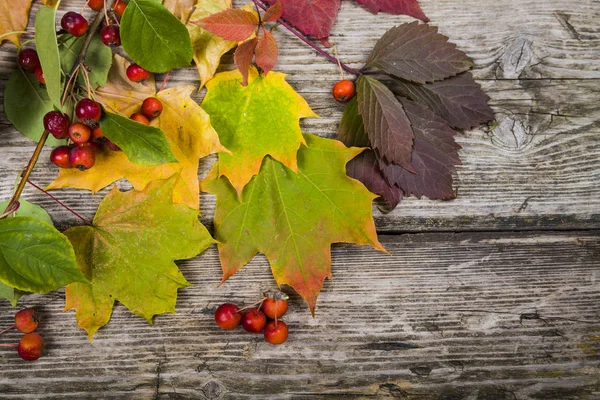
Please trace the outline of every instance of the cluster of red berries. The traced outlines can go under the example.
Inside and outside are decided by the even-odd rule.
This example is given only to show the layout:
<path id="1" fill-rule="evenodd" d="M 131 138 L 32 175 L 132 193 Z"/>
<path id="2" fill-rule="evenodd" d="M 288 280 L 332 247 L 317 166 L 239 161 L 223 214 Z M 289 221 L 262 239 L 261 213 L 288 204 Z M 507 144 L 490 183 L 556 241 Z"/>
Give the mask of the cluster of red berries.
<path id="1" fill-rule="evenodd" d="M 32 361 L 36 360 L 41 356 L 44 343 L 42 338 L 38 333 L 33 333 L 38 327 L 40 320 L 36 311 L 32 308 L 27 308 L 20 311 L 15 314 L 15 324 L 7 329 L 3 330 L 0 334 L 8 331 L 14 328 L 25 334 L 18 344 L 2 344 L 1 347 L 16 347 L 19 355 L 23 360 Z"/>
<path id="2" fill-rule="evenodd" d="M 237 306 L 230 303 L 226 303 L 219 306 L 215 312 L 215 321 L 222 329 L 229 330 L 233 329 L 241 324 L 244 330 L 253 333 L 259 333 L 264 330 L 263 334 L 266 341 L 276 345 L 284 343 L 287 339 L 288 335 L 288 327 L 286 323 L 279 319 L 287 312 L 288 306 L 288 296 L 280 292 L 276 292 L 273 297 L 266 297 L 260 301 L 250 306 L 241 309 Z M 247 308 L 247 312 L 241 312 Z M 260 304 L 257 308 L 254 306 Z"/>
<path id="3" fill-rule="evenodd" d="M 35 78 L 42 84 L 46 84 L 43 72 L 37 52 L 37 51 L 31 48 L 25 48 L 20 51 L 18 57 L 18 63 L 21 68 L 34 74 Z M 75 37 L 80 37 L 87 33 L 89 27 L 89 23 L 81 14 L 71 11 L 64 14 L 61 20 L 61 29 Z M 121 45 L 119 24 L 113 23 L 103 27 L 100 33 L 101 39 L 105 45 L 113 47 Z M 128 4 L 121 0 L 115 0 L 112 5 L 112 9 L 120 18 L 123 14 Z M 91 9 L 97 11 L 101 10 L 104 6 L 104 0 L 89 0 L 88 4 Z"/>

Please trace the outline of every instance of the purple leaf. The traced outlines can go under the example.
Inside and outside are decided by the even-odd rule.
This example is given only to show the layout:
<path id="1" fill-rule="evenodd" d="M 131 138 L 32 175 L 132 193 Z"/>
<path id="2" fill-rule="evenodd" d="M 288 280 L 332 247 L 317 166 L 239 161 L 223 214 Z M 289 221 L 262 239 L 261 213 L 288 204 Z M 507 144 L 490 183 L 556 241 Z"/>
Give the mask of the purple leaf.
<path id="1" fill-rule="evenodd" d="M 364 6 L 375 14 L 381 11 L 388 13 L 399 15 L 408 15 L 426 22 L 430 19 L 426 17 L 418 3 L 417 0 L 355 0 L 360 4 Z"/>
<path id="2" fill-rule="evenodd" d="M 326 39 L 329 35 L 337 16 L 340 5 L 340 0 L 264 0 L 267 4 L 272 5 L 280 1 L 283 9 L 282 18 L 302 32 L 303 34 L 312 36 L 318 39 Z"/>

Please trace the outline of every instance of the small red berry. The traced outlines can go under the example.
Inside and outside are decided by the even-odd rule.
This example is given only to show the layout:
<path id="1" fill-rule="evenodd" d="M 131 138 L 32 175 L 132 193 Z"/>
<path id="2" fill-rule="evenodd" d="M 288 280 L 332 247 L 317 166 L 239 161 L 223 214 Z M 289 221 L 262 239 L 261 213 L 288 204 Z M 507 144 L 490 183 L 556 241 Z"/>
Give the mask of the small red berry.
<path id="1" fill-rule="evenodd" d="M 59 146 L 52 150 L 50 157 L 50 161 L 54 164 L 61 168 L 73 168 L 69 159 L 69 155 L 71 148 L 67 146 Z"/>
<path id="2" fill-rule="evenodd" d="M 264 331 L 264 337 L 266 341 L 272 344 L 276 345 L 284 343 L 287 339 L 288 335 L 288 328 L 286 323 L 282 321 L 271 321 L 265 326 Z"/>
<path id="3" fill-rule="evenodd" d="M 249 310 L 243 314 L 241 322 L 242 327 L 248 332 L 257 333 L 263 330 L 265 326 L 267 320 L 265 314 L 257 308 Z"/>
<path id="4" fill-rule="evenodd" d="M 92 129 L 92 140 L 100 142 L 103 142 L 107 140 L 104 135 L 99 125 Z"/>
<path id="5" fill-rule="evenodd" d="M 18 330 L 23 333 L 29 333 L 34 332 L 37 328 L 39 324 L 39 317 L 35 309 L 31 308 L 27 308 L 22 310 L 21 310 L 15 314 L 15 325 Z"/>
<path id="6" fill-rule="evenodd" d="M 88 0 L 88 3 L 87 3 L 90 8 L 95 11 L 100 11 L 104 6 L 104 0 Z"/>
<path id="7" fill-rule="evenodd" d="M 44 115 L 43 121 L 44 129 L 53 135 L 57 139 L 63 139 L 67 138 L 68 134 L 68 129 L 71 121 L 68 115 L 57 111 L 51 111 Z"/>
<path id="8" fill-rule="evenodd" d="M 333 96 L 336 101 L 343 103 L 350 101 L 354 97 L 355 93 L 355 87 L 353 82 L 348 80 L 341 80 L 334 85 L 332 91 Z"/>
<path id="9" fill-rule="evenodd" d="M 43 71 L 40 65 L 35 69 L 34 74 L 35 78 L 43 85 L 47 84 L 46 83 L 43 72 Z"/>
<path id="10" fill-rule="evenodd" d="M 28 333 L 22 337 L 18 345 L 17 350 L 20 357 L 24 360 L 29 361 L 33 361 L 38 359 L 42 354 L 43 347 L 44 343 L 42 338 L 39 334 L 35 333 Z"/>
<path id="11" fill-rule="evenodd" d="M 146 70 L 137 64 L 133 64 L 129 65 L 126 71 L 127 76 L 129 80 L 135 82 L 139 82 L 147 79 L 151 76 L 150 72 Z"/>
<path id="12" fill-rule="evenodd" d="M 131 119 L 139 123 L 141 123 L 145 125 L 149 125 L 150 122 L 149 121 L 147 117 L 141 113 L 135 113 L 131 115 L 130 119 Z"/>
<path id="13" fill-rule="evenodd" d="M 17 61 L 19 66 L 23 69 L 29 72 L 35 72 L 36 68 L 40 66 L 40 61 L 36 50 L 30 48 L 26 48 L 21 50 L 18 55 Z"/>
<path id="14" fill-rule="evenodd" d="M 125 11 L 127 5 L 128 4 L 121 0 L 116 0 L 113 2 L 112 9 L 121 17 Z"/>
<path id="15" fill-rule="evenodd" d="M 266 316 L 272 319 L 279 318 L 283 316 L 287 312 L 288 308 L 288 300 L 282 300 L 276 299 L 268 298 L 263 301 L 262 310 Z"/>
<path id="16" fill-rule="evenodd" d="M 222 329 L 229 330 L 236 328 L 240 324 L 242 317 L 239 307 L 233 304 L 229 303 L 225 303 L 220 305 L 215 312 L 215 321 Z"/>
<path id="17" fill-rule="evenodd" d="M 106 139 L 105 143 L 106 147 L 112 151 L 122 151 L 122 149 L 113 142 L 108 139 Z"/>
<path id="18" fill-rule="evenodd" d="M 77 118 L 85 124 L 93 128 L 97 126 L 97 124 L 100 119 L 102 115 L 102 109 L 99 103 L 95 101 L 88 98 L 84 98 L 76 104 L 75 111 Z"/>
<path id="19" fill-rule="evenodd" d="M 103 43 L 107 46 L 111 47 L 115 47 L 120 46 L 121 42 L 120 35 L 120 27 L 116 24 L 112 24 L 103 28 L 100 32 L 100 36 Z"/>
<path id="20" fill-rule="evenodd" d="M 91 148 L 94 153 L 96 153 L 102 149 L 102 147 L 100 143 L 92 141 L 88 141 L 77 145 L 77 146 L 82 147 L 87 147 Z"/>
<path id="21" fill-rule="evenodd" d="M 144 100 L 141 107 L 141 112 L 149 119 L 153 119 L 157 117 L 162 113 L 163 107 L 162 102 L 158 99 L 154 97 L 149 97 Z"/>
<path id="22" fill-rule="evenodd" d="M 79 146 L 72 148 L 69 154 L 69 160 L 73 166 L 81 171 L 84 171 L 94 166 L 95 160 L 95 156 L 93 148 L 89 146 Z"/>
<path id="23" fill-rule="evenodd" d="M 69 11 L 62 16 L 61 23 L 61 27 L 66 31 L 72 35 L 76 37 L 82 36 L 87 32 L 89 27 L 88 22 L 82 15 L 72 11 Z"/>
<path id="24" fill-rule="evenodd" d="M 91 130 L 88 126 L 81 123 L 74 123 L 69 126 L 68 131 L 68 135 L 73 143 L 78 144 L 84 143 L 88 141 L 91 137 Z"/>

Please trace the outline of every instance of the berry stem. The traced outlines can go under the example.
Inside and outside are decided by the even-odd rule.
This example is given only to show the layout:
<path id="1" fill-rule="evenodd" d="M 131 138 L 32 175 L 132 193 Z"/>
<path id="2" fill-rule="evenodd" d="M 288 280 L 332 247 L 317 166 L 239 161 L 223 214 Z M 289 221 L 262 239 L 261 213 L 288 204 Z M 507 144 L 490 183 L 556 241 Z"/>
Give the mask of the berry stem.
<path id="1" fill-rule="evenodd" d="M 309 40 L 304 35 L 294 28 L 281 18 L 276 21 L 279 23 L 296 36 L 306 44 L 312 48 L 328 60 L 333 63 L 338 65 L 338 60 Z M 358 76 L 362 74 L 361 72 L 350 67 L 343 63 L 339 62 L 339 66 L 349 73 Z M 259 7 L 265 11 L 268 9 L 261 1 L 257 0 L 252 0 L 255 5 Z"/>
<path id="2" fill-rule="evenodd" d="M 170 72 L 167 72 L 159 89 L 159 93 L 160 92 L 164 89 L 169 78 Z"/>
<path id="3" fill-rule="evenodd" d="M 10 330 L 15 328 L 16 326 L 17 325 L 13 325 L 9 327 L 1 331 L 0 330 L 0 335 Z"/>
<path id="4" fill-rule="evenodd" d="M 4 211 L 12 210 L 19 199 L 30 176 L 32 171 L 38 160 L 50 132 L 44 131 L 33 153 L 18 185 L 12 197 Z M 93 37 L 102 20 L 102 13 L 99 12 L 96 16 L 88 32 L 83 46 L 69 75 L 69 77 L 79 68 L 83 65 L 86 55 Z M 68 84 L 64 89 L 66 93 L 72 91 Z M 0 219 L 7 218 L 5 213 L 0 216 Z M 73 80 L 73 85 L 76 80 Z"/>
<path id="5" fill-rule="evenodd" d="M 252 308 L 258 304 L 262 304 L 266 298 L 266 297 L 250 305 L 244 307 L 238 310 L 240 311 L 237 312 L 240 312 L 244 310 Z"/>
<path id="6" fill-rule="evenodd" d="M 18 344 L 0 344 L 0 347 L 10 347 L 14 348 L 18 347 Z"/>
<path id="7" fill-rule="evenodd" d="M 27 184 L 28 183 L 32 186 L 48 196 L 57 203 L 71 213 L 81 220 L 86 224 L 92 226 L 92 223 L 90 222 L 72 209 L 65 204 L 59 200 L 54 196 L 42 188 L 35 184 L 29 180 L 27 180 Z"/>

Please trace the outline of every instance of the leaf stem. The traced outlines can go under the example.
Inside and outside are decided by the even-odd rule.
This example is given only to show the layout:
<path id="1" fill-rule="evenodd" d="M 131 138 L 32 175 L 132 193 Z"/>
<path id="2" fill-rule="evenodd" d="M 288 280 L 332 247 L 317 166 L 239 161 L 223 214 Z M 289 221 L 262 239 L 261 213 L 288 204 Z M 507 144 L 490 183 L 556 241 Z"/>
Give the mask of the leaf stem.
<path id="1" fill-rule="evenodd" d="M 19 199 L 35 165 L 37 162 L 44 146 L 50 133 L 44 130 L 33 153 L 17 187 L 5 210 L 12 210 Z M 98 13 L 89 29 L 83 46 L 78 56 L 69 76 L 81 66 L 85 69 L 84 61 L 92 39 L 102 20 L 102 13 Z M 70 91 L 69 85 L 65 85 L 64 91 Z M 3 214 L 0 219 L 6 218 L 7 215 Z M 77 80 L 73 80 L 74 83 Z"/>
<path id="2" fill-rule="evenodd" d="M 9 327 L 1 331 L 0 330 L 0 334 L 2 334 L 10 330 L 15 328 L 16 326 L 17 325 L 13 325 Z"/>
<path id="3" fill-rule="evenodd" d="M 32 186 L 40 191 L 45 194 L 61 206 L 81 220 L 86 224 L 92 226 L 92 223 L 90 222 L 72 209 L 58 199 L 47 191 L 35 184 L 29 180 L 27 180 L 27 184 L 28 183 Z"/>
<path id="4" fill-rule="evenodd" d="M 311 41 L 305 36 L 296 29 L 286 22 L 283 18 L 280 18 L 276 21 L 283 26 L 306 44 L 312 48 L 329 61 L 339 66 L 349 73 L 358 76 L 362 74 L 360 71 L 356 70 L 341 62 L 319 47 Z M 268 9 L 261 1 L 257 0 L 252 0 L 255 5 L 259 7 L 265 11 Z"/>

